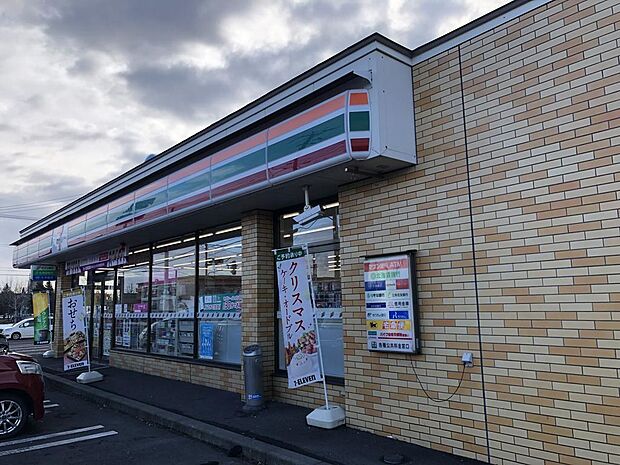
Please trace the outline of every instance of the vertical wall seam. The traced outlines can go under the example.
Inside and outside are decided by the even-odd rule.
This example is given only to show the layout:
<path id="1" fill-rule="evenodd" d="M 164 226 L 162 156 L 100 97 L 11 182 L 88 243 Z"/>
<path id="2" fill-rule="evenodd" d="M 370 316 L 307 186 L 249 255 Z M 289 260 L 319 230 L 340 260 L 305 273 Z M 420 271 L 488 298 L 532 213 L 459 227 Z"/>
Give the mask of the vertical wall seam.
<path id="1" fill-rule="evenodd" d="M 467 179 L 468 202 L 470 218 L 471 242 L 474 283 L 476 306 L 477 323 L 478 339 L 480 355 L 480 369 L 484 416 L 487 456 L 488 463 L 491 463 L 489 432 L 486 393 L 484 374 L 484 362 L 480 314 L 480 307 L 478 283 L 475 241 L 475 234 L 472 199 L 470 166 L 467 137 L 463 74 L 461 54 L 461 44 L 458 44 L 458 51 L 459 73 L 461 93 L 462 119 L 463 123 L 464 139 Z"/>

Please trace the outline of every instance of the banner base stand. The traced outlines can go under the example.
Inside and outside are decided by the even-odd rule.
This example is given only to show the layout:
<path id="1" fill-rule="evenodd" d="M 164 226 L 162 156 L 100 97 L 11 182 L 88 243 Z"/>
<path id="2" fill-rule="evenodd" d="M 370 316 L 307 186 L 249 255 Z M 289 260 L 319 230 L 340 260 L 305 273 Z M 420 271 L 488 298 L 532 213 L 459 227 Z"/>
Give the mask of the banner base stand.
<path id="1" fill-rule="evenodd" d="M 76 381 L 81 384 L 87 384 L 95 382 L 102 381 L 104 376 L 100 373 L 96 371 L 91 371 L 82 373 L 78 376 L 77 375 Z"/>
<path id="2" fill-rule="evenodd" d="M 54 358 L 55 356 L 55 352 L 52 350 L 46 350 L 42 355 L 43 358 Z"/>
<path id="3" fill-rule="evenodd" d="M 331 405 L 329 408 L 324 406 L 316 409 L 306 416 L 307 425 L 327 429 L 333 429 L 345 424 L 345 412 L 343 408 Z"/>

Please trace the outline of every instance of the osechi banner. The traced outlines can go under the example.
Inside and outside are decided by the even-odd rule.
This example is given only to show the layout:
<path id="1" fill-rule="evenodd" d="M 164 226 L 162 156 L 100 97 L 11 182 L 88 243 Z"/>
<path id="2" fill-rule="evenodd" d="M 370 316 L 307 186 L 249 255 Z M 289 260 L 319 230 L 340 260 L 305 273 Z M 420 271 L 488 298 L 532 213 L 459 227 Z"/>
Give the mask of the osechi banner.
<path id="1" fill-rule="evenodd" d="M 287 368 L 289 388 L 296 388 L 322 380 L 320 365 L 318 342 L 315 324 L 314 311 L 310 293 L 311 283 L 308 273 L 306 250 L 301 247 L 292 247 L 275 251 L 279 298 L 285 350 L 285 363 Z"/>
<path id="2" fill-rule="evenodd" d="M 45 344 L 50 342 L 50 338 L 49 301 L 49 294 L 46 292 L 35 292 L 32 294 L 33 306 L 34 328 L 34 344 Z"/>
<path id="3" fill-rule="evenodd" d="M 70 291 L 63 294 L 62 301 L 63 323 L 64 353 L 64 369 L 65 371 L 89 365 L 88 354 L 88 348 L 85 324 L 84 299 L 84 294 L 80 291 Z"/>

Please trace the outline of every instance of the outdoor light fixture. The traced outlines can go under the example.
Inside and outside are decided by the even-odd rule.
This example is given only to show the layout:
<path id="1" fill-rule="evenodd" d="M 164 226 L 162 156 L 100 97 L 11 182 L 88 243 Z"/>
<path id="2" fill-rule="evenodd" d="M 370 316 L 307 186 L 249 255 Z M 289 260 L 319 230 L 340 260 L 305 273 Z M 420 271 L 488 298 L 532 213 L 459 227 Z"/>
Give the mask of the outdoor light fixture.
<path id="1" fill-rule="evenodd" d="M 241 226 L 236 226 L 238 227 L 234 227 L 218 231 L 214 234 L 222 234 L 239 230 L 241 230 Z"/>

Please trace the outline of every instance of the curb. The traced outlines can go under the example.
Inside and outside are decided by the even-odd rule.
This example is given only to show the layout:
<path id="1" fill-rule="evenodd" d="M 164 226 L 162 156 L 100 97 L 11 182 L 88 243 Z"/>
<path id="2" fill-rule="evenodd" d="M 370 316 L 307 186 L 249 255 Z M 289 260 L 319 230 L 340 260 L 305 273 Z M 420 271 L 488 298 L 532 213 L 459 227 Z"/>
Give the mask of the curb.
<path id="1" fill-rule="evenodd" d="M 63 378 L 59 376 L 44 372 L 46 385 L 61 391 L 110 408 L 196 439 L 221 449 L 229 450 L 234 446 L 242 446 L 242 458 L 265 465 L 331 465 L 326 462 L 309 457 L 290 450 L 261 441 L 215 426 L 174 413 L 157 407 L 84 385 Z"/>

